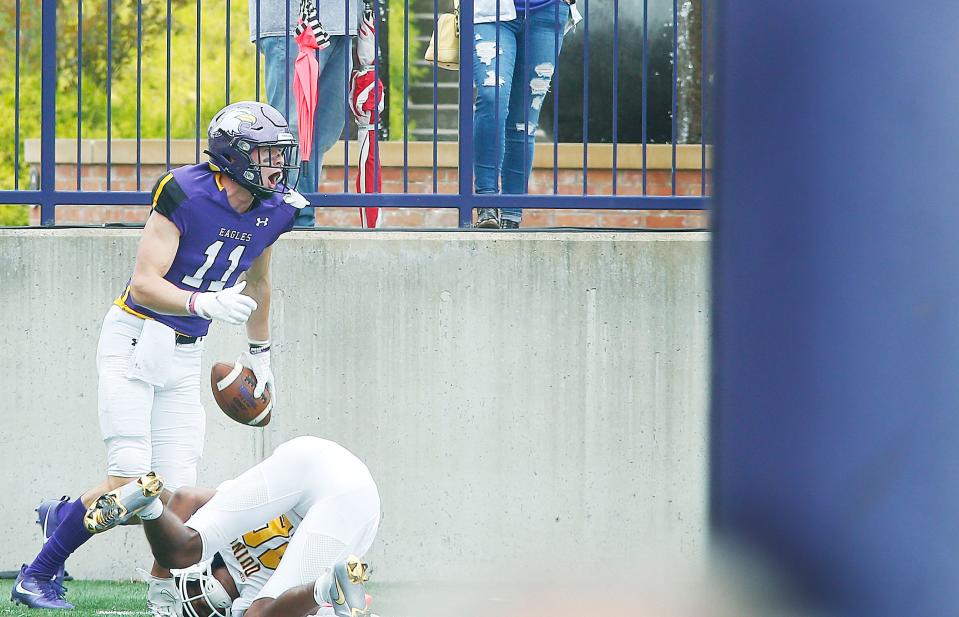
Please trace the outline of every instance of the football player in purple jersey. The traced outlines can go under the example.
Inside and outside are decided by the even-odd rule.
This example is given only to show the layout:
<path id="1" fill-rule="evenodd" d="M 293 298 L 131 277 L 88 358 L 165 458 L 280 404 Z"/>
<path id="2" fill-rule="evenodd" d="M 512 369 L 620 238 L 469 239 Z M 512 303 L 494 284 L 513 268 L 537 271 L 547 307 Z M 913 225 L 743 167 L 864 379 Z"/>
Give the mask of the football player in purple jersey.
<path id="1" fill-rule="evenodd" d="M 272 245 L 280 235 L 292 229 L 296 214 L 308 202 L 285 183 L 288 172 L 298 169 L 297 142 L 283 116 L 271 106 L 257 102 L 240 102 L 227 106 L 215 115 L 208 128 L 209 162 L 175 169 L 160 177 L 152 192 L 152 211 L 143 230 L 132 275 L 104 319 L 97 350 L 99 424 L 107 452 L 106 480 L 74 500 L 51 500 L 38 507 L 45 542 L 38 556 L 20 571 L 10 599 L 32 608 L 71 609 L 62 584 L 65 559 L 105 525 L 117 524 L 86 516 L 87 508 L 105 493 L 123 505 L 120 517 L 127 520 L 142 510 L 160 507 L 154 496 L 164 498 L 175 488 L 194 485 L 204 439 L 205 417 L 200 398 L 202 342 L 213 320 L 246 327 L 250 350 L 240 358 L 257 376 L 256 397 L 270 387 L 275 407 L 276 393 L 270 363 L 269 315 L 271 292 L 270 265 Z"/>

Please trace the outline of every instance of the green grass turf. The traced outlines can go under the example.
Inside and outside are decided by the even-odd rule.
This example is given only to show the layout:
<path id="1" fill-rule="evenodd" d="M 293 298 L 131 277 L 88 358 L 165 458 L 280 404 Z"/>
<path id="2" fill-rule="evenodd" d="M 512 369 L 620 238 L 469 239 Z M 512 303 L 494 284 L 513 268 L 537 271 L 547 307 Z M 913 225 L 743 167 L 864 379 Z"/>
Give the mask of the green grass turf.
<path id="1" fill-rule="evenodd" d="M 66 599 L 75 605 L 76 609 L 69 612 L 31 609 L 12 603 L 9 598 L 9 592 L 13 584 L 13 579 L 0 579 L 0 617 L 148 617 L 149 613 L 146 609 L 146 584 L 137 582 L 127 582 L 75 580 L 66 582 L 67 592 Z M 396 594 L 397 588 L 405 586 L 367 584 L 367 588 L 374 598 L 374 612 L 379 613 L 382 608 L 394 603 L 390 601 Z"/>
<path id="2" fill-rule="evenodd" d="M 103 581 L 70 581 L 66 583 L 68 590 L 66 598 L 77 607 L 74 611 L 66 612 L 29 609 L 25 607 L 16 605 L 9 600 L 9 588 L 14 581 L 2 580 L 5 585 L 0 591 L 0 617 L 12 617 L 16 616 L 33 617 L 101 617 L 129 615 L 136 617 L 144 617 L 150 614 L 145 609 L 146 585 L 142 583 Z"/>

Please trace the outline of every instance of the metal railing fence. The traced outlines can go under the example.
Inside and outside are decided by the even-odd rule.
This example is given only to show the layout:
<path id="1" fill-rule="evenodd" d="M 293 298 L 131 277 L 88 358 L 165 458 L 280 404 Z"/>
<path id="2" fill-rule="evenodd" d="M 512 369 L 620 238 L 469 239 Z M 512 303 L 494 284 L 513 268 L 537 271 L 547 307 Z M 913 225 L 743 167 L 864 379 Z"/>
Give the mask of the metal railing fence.
<path id="1" fill-rule="evenodd" d="M 582 194 L 561 194 L 559 183 L 559 140 L 564 128 L 560 104 L 570 87 L 568 77 L 578 72 L 575 64 L 562 64 L 556 51 L 551 99 L 551 109 L 545 129 L 549 129 L 553 157 L 552 190 L 544 194 L 477 194 L 474 190 L 474 76 L 467 61 L 456 76 L 456 104 L 458 169 L 455 194 L 438 190 L 440 99 L 446 90 L 441 69 L 420 60 L 422 43 L 431 32 L 411 34 L 416 0 L 372 0 L 376 34 L 376 77 L 396 81 L 401 73 L 403 85 L 387 83 L 387 88 L 402 94 L 402 114 L 392 114 L 402 126 L 389 126 L 389 134 L 396 137 L 402 129 L 403 191 L 377 194 L 358 193 L 351 189 L 350 182 L 350 138 L 343 139 L 342 192 L 305 192 L 311 203 L 317 206 L 374 206 L 394 208 L 457 208 L 461 227 L 469 225 L 473 209 L 485 207 L 516 208 L 642 210 L 655 209 L 704 210 L 710 190 L 706 142 L 711 75 L 708 48 L 707 0 L 662 0 L 671 3 L 671 20 L 665 23 L 651 22 L 651 0 L 642 0 L 641 32 L 635 10 L 626 21 L 621 11 L 628 0 L 578 0 L 576 6 L 584 17 L 573 36 L 582 38 L 574 43 L 583 60 L 581 102 Z M 10 167 L 12 182 L 6 181 L 7 190 L 0 190 L 0 204 L 39 204 L 41 226 L 55 225 L 57 205 L 149 205 L 150 180 L 142 175 L 143 111 L 165 103 L 163 139 L 165 144 L 166 168 L 171 168 L 172 117 L 185 102 L 172 99 L 174 88 L 181 86 L 173 45 L 174 34 L 181 35 L 182 25 L 174 24 L 174 9 L 182 10 L 185 0 L 137 0 L 122 7 L 113 0 L 106 0 L 105 41 L 92 41 L 89 27 L 91 0 L 76 2 L 76 45 L 65 45 L 64 24 L 68 5 L 62 0 L 34 0 L 32 7 L 40 9 L 39 52 L 40 129 L 38 186 L 26 191 L 21 184 L 25 166 L 21 152 L 23 137 L 22 83 L 25 73 L 23 45 L 28 36 L 22 30 L 26 0 L 15 0 L 13 59 L 13 108 L 3 114 L 13 125 L 12 144 L 0 144 L 0 150 L 12 151 Z M 226 17 L 224 24 L 211 23 L 205 16 L 202 0 L 195 0 L 195 66 L 192 97 L 193 115 L 196 162 L 201 160 L 207 115 L 203 107 L 215 98 L 204 92 L 206 58 L 215 58 L 219 71 L 222 57 L 223 87 L 218 96 L 220 105 L 237 100 L 235 78 L 241 68 L 253 75 L 252 96 L 264 100 L 265 76 L 259 36 L 254 47 L 248 40 L 243 44 L 255 49 L 255 67 L 238 66 L 235 38 L 230 29 L 240 11 L 227 0 L 219 0 Z M 668 143 L 671 148 L 670 189 L 669 195 L 650 194 L 647 181 L 650 116 L 653 50 L 658 41 L 651 34 L 651 27 L 661 32 L 672 30 L 669 54 L 670 86 Z M 422 76 L 425 67 L 432 85 L 432 193 L 409 193 L 411 99 L 411 74 Z M 87 100 L 99 86 L 105 93 L 106 191 L 83 189 L 83 139 L 90 131 L 83 115 L 89 108 Z M 57 187 L 57 133 L 64 131 L 58 110 L 67 106 L 62 77 L 57 73 L 70 68 L 75 66 L 76 128 L 76 189 Z M 115 111 L 120 107 L 128 114 L 132 105 L 135 116 L 135 190 L 112 190 Z M 680 139 L 680 113 L 684 123 L 698 124 L 700 151 L 700 189 L 698 195 L 677 195 L 677 149 Z M 637 194 L 624 194 L 619 183 L 623 128 L 634 129 L 635 114 L 624 114 L 624 105 L 638 106 L 641 131 L 642 165 L 642 190 Z M 601 139 L 612 147 L 612 189 L 610 194 L 591 194 L 590 185 L 591 164 L 589 159 L 590 133 L 597 118 L 611 120 L 611 134 Z M 590 44 L 598 36 L 591 22 L 590 3 L 594 12 L 608 18 L 610 6 L 612 22 L 609 108 L 601 108 L 602 97 L 591 91 L 598 78 L 590 75 L 597 65 L 597 52 Z M 125 70 L 135 66 L 135 101 L 116 95 L 117 60 L 121 61 Z M 164 64 L 144 64 L 145 25 L 154 39 L 165 36 Z M 472 60 L 471 42 L 477 37 L 472 19 L 460 19 L 460 58 Z M 402 72 L 394 57 L 384 66 L 388 33 L 398 36 L 399 28 L 390 28 L 390 19 L 402 18 L 402 46 L 392 40 L 393 53 L 402 53 Z M 624 88 L 622 54 L 630 54 L 629 67 L 636 65 L 635 53 L 640 53 L 641 76 L 639 85 L 631 78 Z M 166 73 L 165 101 L 156 92 L 144 93 L 144 77 L 154 78 L 161 69 Z M 92 64 L 84 60 L 94 45 L 104 46 L 105 52 L 97 51 L 97 62 L 104 55 L 105 73 L 90 76 Z M 689 90 L 690 83 L 695 86 L 699 110 L 680 109 L 680 89 Z M 225 50 L 203 48 L 207 31 L 223 28 Z M 427 0 L 432 2 L 432 21 L 425 24 L 434 27 L 448 0 Z M 529 104 L 525 106 L 524 139 L 535 139 L 538 131 L 542 144 L 544 126 L 529 134 Z M 495 54 L 495 89 L 501 88 L 501 52 Z M 698 12 L 698 28 L 679 27 L 691 12 Z M 460 0 L 461 15 L 472 15 L 475 0 Z M 261 0 L 254 0 L 252 21 L 259 29 Z M 159 32 L 156 18 L 145 24 L 145 8 L 152 18 L 161 16 L 166 25 Z M 345 97 L 349 97 L 349 63 L 344 61 Z M 387 136 L 378 112 L 375 119 L 381 140 Z M 353 121 L 347 108 L 344 121 L 348 138 Z M 350 11 L 343 11 L 345 32 L 351 30 Z M 116 32 L 115 23 L 122 21 L 126 30 L 135 28 L 135 32 Z M 557 21 L 555 50 L 562 35 L 557 10 Z M 691 58 L 685 67 L 678 66 L 681 53 Z M 287 11 L 286 23 L 295 22 L 297 16 Z M 495 49 L 499 50 L 501 28 L 497 28 Z M 519 14 L 529 19 L 529 8 L 522 8 Z M 292 113 L 289 99 L 284 113 Z M 633 0 L 630 6 L 637 7 L 640 0 Z M 287 51 L 287 62 L 295 61 Z M 400 102 L 393 100 L 387 104 L 395 106 Z M 105 32 L 94 32 L 98 39 Z M 72 83 L 66 88 L 73 94 Z M 526 72 L 523 82 L 530 81 Z"/>

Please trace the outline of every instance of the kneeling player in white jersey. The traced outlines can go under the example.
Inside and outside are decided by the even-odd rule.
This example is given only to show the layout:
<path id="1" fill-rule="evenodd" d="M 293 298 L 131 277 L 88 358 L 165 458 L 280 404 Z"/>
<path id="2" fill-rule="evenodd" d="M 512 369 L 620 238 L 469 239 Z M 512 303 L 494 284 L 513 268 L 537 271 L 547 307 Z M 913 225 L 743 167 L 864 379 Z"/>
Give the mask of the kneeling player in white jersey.
<path id="1" fill-rule="evenodd" d="M 368 614 L 365 588 L 366 566 L 358 560 L 369 550 L 379 525 L 380 503 L 377 488 L 365 464 L 341 445 L 317 437 L 303 436 L 278 446 L 271 456 L 234 479 L 224 482 L 214 491 L 192 490 L 186 500 L 208 500 L 184 524 L 168 506 L 159 516 L 142 522 L 158 565 L 153 574 L 161 574 L 164 568 L 186 568 L 213 559 L 218 553 L 227 569 L 214 572 L 215 568 L 191 569 L 179 582 L 179 594 L 171 604 L 182 602 L 182 613 L 188 617 L 207 617 L 212 614 L 251 617 L 303 616 L 316 611 L 319 606 L 330 603 L 338 617 L 360 617 Z M 92 507 L 103 521 L 112 518 L 111 505 L 120 511 L 125 506 L 110 499 L 101 499 Z M 155 605 L 163 600 L 151 589 L 151 600 Z"/>

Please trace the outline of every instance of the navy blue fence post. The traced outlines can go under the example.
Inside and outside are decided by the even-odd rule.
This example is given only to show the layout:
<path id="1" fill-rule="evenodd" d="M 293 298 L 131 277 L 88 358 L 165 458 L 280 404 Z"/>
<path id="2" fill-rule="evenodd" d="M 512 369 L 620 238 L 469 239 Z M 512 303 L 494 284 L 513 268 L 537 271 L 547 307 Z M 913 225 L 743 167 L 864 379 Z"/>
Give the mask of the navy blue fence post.
<path id="1" fill-rule="evenodd" d="M 372 0 L 372 17 L 374 25 L 374 63 L 373 67 L 374 75 L 374 93 L 375 93 L 380 82 L 380 29 L 381 21 L 379 9 L 379 0 Z M 374 130 L 373 132 L 374 138 L 371 150 L 371 155 L 376 162 L 380 160 L 379 150 L 381 138 L 381 121 L 379 109 L 379 105 L 376 101 L 376 95 L 374 94 L 374 103 L 372 117 Z M 381 165 L 375 164 L 373 172 L 373 187 L 379 186 L 381 170 Z M 358 174 L 360 163 L 358 160 Z"/>
<path id="2" fill-rule="evenodd" d="M 584 56 L 583 79 L 583 174 L 582 182 L 583 195 L 588 195 L 588 146 L 589 142 L 588 129 L 589 105 L 589 49 L 590 45 L 589 36 L 589 0 L 584 0 L 584 35 L 583 52 Z"/>
<path id="3" fill-rule="evenodd" d="M 558 156 L 559 134 L 559 108 L 560 64 L 559 60 L 560 40 L 560 29 L 559 14 L 560 2 L 554 3 L 554 65 L 552 81 L 553 91 L 553 194 L 558 194 Z"/>
<path id="4" fill-rule="evenodd" d="M 404 56 L 403 60 L 404 70 L 403 113 L 403 192 L 408 193 L 409 135 L 409 34 L 410 12 L 410 4 L 409 0 L 404 0 Z"/>
<path id="5" fill-rule="evenodd" d="M 106 87 L 106 132 L 107 136 L 106 143 L 106 191 L 111 190 L 112 162 L 112 49 L 113 0 L 107 0 L 107 64 Z"/>
<path id="6" fill-rule="evenodd" d="M 290 119 L 291 100 L 290 91 L 290 78 L 291 56 L 290 51 L 291 15 L 289 3 L 285 3 L 285 27 L 283 40 L 284 50 L 284 82 L 283 106 L 282 111 L 284 118 Z M 299 131 L 308 130 L 313 130 L 310 128 L 299 127 Z"/>
<path id="7" fill-rule="evenodd" d="M 495 64 L 494 79 L 494 126 L 498 128 L 494 133 L 494 152 L 498 153 L 502 151 L 503 146 L 502 142 L 505 136 L 501 134 L 499 130 L 501 109 L 499 104 L 502 75 L 501 70 L 501 60 L 500 55 L 502 33 L 501 20 L 501 6 L 502 0 L 496 0 L 495 35 L 494 60 Z M 499 193 L 502 189 L 501 184 L 501 175 L 498 171 L 494 173 L 493 185 L 495 193 Z M 498 167 L 494 164 L 494 170 Z"/>
<path id="8" fill-rule="evenodd" d="M 432 102 L 433 106 L 432 123 L 433 134 L 432 137 L 432 190 L 433 194 L 437 194 L 437 163 L 438 141 L 438 64 L 435 60 L 432 64 Z M 439 6 L 439 0 L 433 0 L 433 31 L 436 32 L 438 28 Z"/>
<path id="9" fill-rule="evenodd" d="M 349 193 L 349 131 L 351 111 L 348 104 L 344 109 L 344 126 L 343 153 L 343 193 Z M 351 50 L 344 54 L 343 70 L 344 74 L 344 99 L 349 102 L 351 96 L 350 76 Z M 348 2 L 344 7 L 344 22 L 343 26 L 347 41 L 351 40 L 349 36 L 350 27 L 350 6 Z M 360 6 L 360 0 L 357 0 L 357 10 L 365 14 L 365 5 Z M 318 192 L 321 185 L 321 179 L 316 177 Z M 358 173 L 360 163 L 358 159 Z M 374 20 L 374 28 L 377 26 Z M 315 176 L 319 175 L 318 170 Z"/>
<path id="10" fill-rule="evenodd" d="M 83 4 L 83 0 L 78 0 L 77 5 L 77 23 L 78 27 L 77 38 L 77 130 L 76 153 L 76 189 L 81 191 L 82 183 L 82 151 L 81 147 L 82 139 L 82 69 L 83 13 L 82 8 Z M 19 111 L 19 102 L 17 106 Z"/>
<path id="11" fill-rule="evenodd" d="M 166 167 L 168 171 L 171 167 L 171 91 L 170 87 L 171 75 L 171 55 L 172 17 L 172 0 L 167 0 L 166 43 L 166 75 L 167 79 L 166 90 L 166 119 L 165 145 Z"/>
<path id="12" fill-rule="evenodd" d="M 201 101 L 201 38 L 202 29 L 201 24 L 202 12 L 201 10 L 202 4 L 201 0 L 196 0 L 196 59 L 195 82 L 196 95 L 195 112 L 195 163 L 199 165 L 200 159 Z"/>
<path id="13" fill-rule="evenodd" d="M 528 150 L 530 142 L 529 107 L 530 85 L 529 69 L 528 71 L 529 21 L 530 17 L 528 4 L 524 4 L 523 11 L 523 27 L 522 31 L 523 45 L 523 52 L 522 65 L 523 77 L 522 84 L 524 85 L 522 97 L 523 111 L 523 126 L 524 130 L 523 145 L 523 168 L 524 177 L 530 164 Z M 526 193 L 528 189 L 528 177 L 526 177 L 522 192 Z M 499 51 L 497 47 L 497 56 Z M 509 126 L 506 130 L 510 130 Z"/>
<path id="14" fill-rule="evenodd" d="M 14 190 L 19 190 L 19 175 L 20 171 L 19 148 L 20 141 L 19 137 L 20 93 L 20 50 L 21 0 L 16 0 L 15 15 L 16 30 L 15 35 L 16 39 L 15 44 L 15 87 L 14 132 Z"/>
<path id="15" fill-rule="evenodd" d="M 678 0 L 673 0 L 673 34 L 671 58 L 672 77 L 671 114 L 670 112 L 671 126 L 670 132 L 671 152 L 671 195 L 676 196 L 676 167 L 677 145 L 677 113 L 678 107 L 677 103 L 678 93 Z"/>
<path id="16" fill-rule="evenodd" d="M 57 51 L 57 0 L 42 0 L 42 35 L 41 52 L 42 56 L 41 89 L 41 116 L 44 121 L 41 130 L 41 167 L 40 184 L 41 226 L 53 226 L 55 222 L 56 160 L 56 119 Z"/>
<path id="17" fill-rule="evenodd" d="M 136 187 L 137 191 L 142 190 L 141 186 L 142 146 L 142 129 L 141 125 L 142 115 L 142 11 L 142 0 L 137 0 L 137 63 L 136 96 Z"/>
<path id="18" fill-rule="evenodd" d="M 647 134 L 648 122 L 648 64 L 649 58 L 648 25 L 649 19 L 648 4 L 648 0 L 643 0 L 642 69 L 641 135 L 642 147 L 642 196 L 647 195 L 648 185 L 647 186 L 648 177 L 647 150 L 648 138 Z"/>
<path id="19" fill-rule="evenodd" d="M 261 80 L 261 5 L 261 0 L 255 0 L 255 45 L 256 49 L 255 70 L 255 86 L 256 90 L 255 97 L 255 101 L 260 102 Z"/>
<path id="20" fill-rule="evenodd" d="M 707 45 L 709 40 L 708 35 L 707 8 L 708 0 L 701 0 L 702 13 L 701 18 L 701 40 L 700 47 L 701 81 L 700 87 L 701 93 L 701 107 L 700 111 L 701 121 L 701 195 L 706 195 L 707 159 L 707 110 L 708 106 L 707 83 L 708 73 L 707 69 L 708 55 Z"/>
<path id="21" fill-rule="evenodd" d="M 618 169 L 618 101 L 619 75 L 619 0 L 613 0 L 613 46 L 612 50 L 613 58 L 612 81 L 612 193 L 615 197 L 617 193 Z"/>
<path id="22" fill-rule="evenodd" d="M 226 0 L 225 13 L 226 11 L 226 30 L 225 45 L 226 49 L 225 66 L 225 105 L 229 105 L 231 100 L 230 86 L 231 54 L 231 0 Z"/>
<path id="23" fill-rule="evenodd" d="M 462 229 L 472 224 L 472 212 L 471 207 L 473 188 L 473 122 L 473 74 L 472 70 L 474 25 L 473 20 L 473 0 L 462 0 L 460 7 L 460 46 L 459 97 L 459 130 L 458 151 L 459 171 L 458 180 L 459 206 L 459 225 Z"/>

